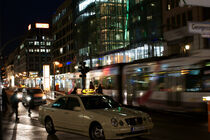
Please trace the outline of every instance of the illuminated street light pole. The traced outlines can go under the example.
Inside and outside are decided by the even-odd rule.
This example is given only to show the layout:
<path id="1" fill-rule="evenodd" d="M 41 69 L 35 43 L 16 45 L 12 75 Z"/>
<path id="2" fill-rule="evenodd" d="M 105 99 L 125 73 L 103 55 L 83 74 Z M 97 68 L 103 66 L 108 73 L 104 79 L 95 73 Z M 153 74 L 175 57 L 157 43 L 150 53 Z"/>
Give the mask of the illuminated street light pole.
<path id="1" fill-rule="evenodd" d="M 55 61 L 53 62 L 54 70 L 54 92 L 55 90 L 55 85 L 56 87 L 55 83 L 56 85 L 55 76 L 55 69 L 56 65 L 57 65 L 61 64 L 57 61 Z"/>

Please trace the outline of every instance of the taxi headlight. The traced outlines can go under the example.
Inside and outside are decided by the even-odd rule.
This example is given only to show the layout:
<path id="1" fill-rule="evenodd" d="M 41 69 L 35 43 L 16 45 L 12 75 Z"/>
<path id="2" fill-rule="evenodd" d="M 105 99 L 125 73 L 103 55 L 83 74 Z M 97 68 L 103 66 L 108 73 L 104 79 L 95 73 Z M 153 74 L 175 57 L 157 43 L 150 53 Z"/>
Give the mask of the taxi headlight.
<path id="1" fill-rule="evenodd" d="M 44 100 L 46 100 L 46 95 L 45 95 L 41 98 Z"/>
<path id="2" fill-rule="evenodd" d="M 31 99 L 30 95 L 29 97 L 28 95 L 26 98 L 27 101 L 30 101 Z"/>
<path id="3" fill-rule="evenodd" d="M 114 118 L 112 118 L 111 121 L 112 126 L 117 127 L 118 125 L 118 121 Z"/>
<path id="4" fill-rule="evenodd" d="M 18 99 L 21 99 L 22 98 L 22 94 L 18 93 L 17 96 Z"/>

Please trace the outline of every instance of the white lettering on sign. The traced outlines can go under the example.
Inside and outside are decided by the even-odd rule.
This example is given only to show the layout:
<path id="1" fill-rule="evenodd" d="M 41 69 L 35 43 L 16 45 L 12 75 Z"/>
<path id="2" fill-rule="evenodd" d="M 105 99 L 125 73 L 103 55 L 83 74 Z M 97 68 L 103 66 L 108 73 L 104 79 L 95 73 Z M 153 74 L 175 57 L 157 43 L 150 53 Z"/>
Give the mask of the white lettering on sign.
<path id="1" fill-rule="evenodd" d="M 188 28 L 190 33 L 194 33 L 203 34 L 207 35 L 210 34 L 210 23 L 200 23 L 192 22 L 188 22 Z"/>

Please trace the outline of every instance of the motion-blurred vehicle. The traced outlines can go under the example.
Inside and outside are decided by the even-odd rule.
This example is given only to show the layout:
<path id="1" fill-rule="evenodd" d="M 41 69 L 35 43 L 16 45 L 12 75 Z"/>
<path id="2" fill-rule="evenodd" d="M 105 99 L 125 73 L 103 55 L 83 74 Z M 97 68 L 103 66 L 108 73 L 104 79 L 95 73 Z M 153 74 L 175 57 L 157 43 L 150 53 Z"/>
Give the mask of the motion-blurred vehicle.
<path id="1" fill-rule="evenodd" d="M 150 134 L 150 131 L 153 127 L 153 123 L 151 117 L 146 113 L 139 111 L 123 107 L 112 99 L 111 97 L 97 94 L 91 95 L 85 94 L 83 95 L 68 95 L 60 97 L 52 103 L 39 107 L 39 120 L 41 124 L 45 125 L 46 131 L 50 134 L 54 134 L 58 131 L 65 131 L 79 134 L 87 136 L 94 140 L 103 139 L 121 139 L 126 137 L 130 137 L 148 134 Z"/>
<path id="2" fill-rule="evenodd" d="M 46 104 L 46 96 L 42 89 L 38 88 L 26 88 L 26 90 L 27 91 L 23 92 L 22 103 L 24 106 L 29 106 L 30 102 L 31 104 L 32 105 L 34 106 Z"/>
<path id="3" fill-rule="evenodd" d="M 22 87 L 19 87 L 15 89 L 14 92 L 17 92 L 17 96 L 19 100 L 22 100 L 24 90 L 25 92 L 26 90 L 26 89 Z"/>

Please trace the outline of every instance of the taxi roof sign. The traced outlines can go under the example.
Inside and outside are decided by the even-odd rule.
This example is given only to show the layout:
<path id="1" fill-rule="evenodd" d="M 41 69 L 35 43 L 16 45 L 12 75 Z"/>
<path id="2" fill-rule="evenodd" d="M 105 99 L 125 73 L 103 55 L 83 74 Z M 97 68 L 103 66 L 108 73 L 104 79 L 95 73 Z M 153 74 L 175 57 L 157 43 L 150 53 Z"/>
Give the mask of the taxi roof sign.
<path id="1" fill-rule="evenodd" d="M 210 101 L 210 96 L 205 96 L 204 98 L 203 96 L 203 101 Z"/>
<path id="2" fill-rule="evenodd" d="M 95 92 L 95 90 L 93 89 L 83 89 L 82 92 L 84 94 L 94 94 Z"/>

